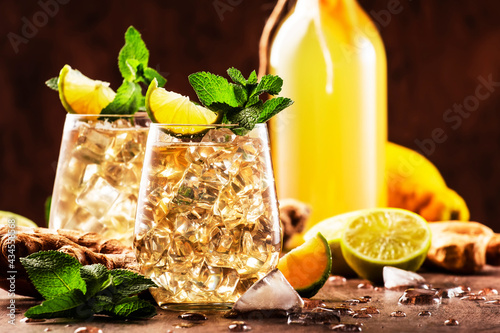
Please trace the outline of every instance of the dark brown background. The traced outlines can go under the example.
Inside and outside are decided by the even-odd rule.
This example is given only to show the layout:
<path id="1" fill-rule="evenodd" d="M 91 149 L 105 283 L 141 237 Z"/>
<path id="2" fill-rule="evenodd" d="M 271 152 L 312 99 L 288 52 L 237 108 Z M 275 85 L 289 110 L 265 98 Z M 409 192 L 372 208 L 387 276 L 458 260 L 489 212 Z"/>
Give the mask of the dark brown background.
<path id="1" fill-rule="evenodd" d="M 275 0 L 135 1 L 60 1 L 52 16 L 44 15 L 42 5 L 36 1 L 0 0 L 0 14 L 1 59 L 0 64 L 0 157 L 0 209 L 20 213 L 44 225 L 43 202 L 51 194 L 65 113 L 55 93 L 44 86 L 43 81 L 55 76 L 66 62 L 92 78 L 109 81 L 115 90 L 122 81 L 115 61 L 123 41 L 123 34 L 129 25 L 134 25 L 142 34 L 151 53 L 150 65 L 168 77 L 168 88 L 184 94 L 193 94 L 185 77 L 192 72 L 203 70 L 223 74 L 228 67 L 235 66 L 247 74 L 258 66 L 258 41 L 266 19 L 274 6 Z M 389 140 L 417 149 L 415 141 L 430 138 L 433 129 L 442 128 L 448 137 L 428 156 L 442 172 L 448 184 L 465 198 L 470 208 L 472 219 L 486 223 L 499 232 L 500 158 L 498 151 L 500 144 L 500 91 L 499 86 L 454 130 L 443 119 L 443 114 L 456 103 L 460 104 L 474 96 L 479 76 L 500 82 L 500 3 L 496 0 L 467 1 L 451 0 L 359 0 L 368 13 L 378 13 L 391 7 L 398 7 L 398 12 L 380 24 L 380 31 L 387 50 L 389 86 Z M 10 32 L 22 36 L 26 20 L 33 23 L 35 18 L 40 27 L 19 45 L 17 52 L 7 37 Z M 215 4 L 226 4 L 226 11 L 217 13 Z M 41 0 L 48 3 L 56 0 Z"/>

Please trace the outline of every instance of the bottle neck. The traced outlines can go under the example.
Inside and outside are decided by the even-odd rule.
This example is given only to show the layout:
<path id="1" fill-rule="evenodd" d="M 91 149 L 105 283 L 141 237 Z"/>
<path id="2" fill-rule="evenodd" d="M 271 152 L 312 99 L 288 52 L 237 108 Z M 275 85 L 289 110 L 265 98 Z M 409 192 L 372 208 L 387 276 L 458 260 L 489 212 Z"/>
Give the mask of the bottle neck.
<path id="1" fill-rule="evenodd" d="M 338 18 L 342 17 L 353 25 L 357 23 L 358 21 L 359 12 L 361 8 L 358 4 L 356 0 L 297 0 L 295 8 L 295 11 L 299 13 L 317 13 L 322 12 L 332 17 L 336 17 Z"/>
<path id="2" fill-rule="evenodd" d="M 330 10 L 340 10 L 353 9 L 358 6 L 357 0 L 296 0 L 296 8 L 299 9 L 315 6 L 320 6 L 323 8 Z"/>

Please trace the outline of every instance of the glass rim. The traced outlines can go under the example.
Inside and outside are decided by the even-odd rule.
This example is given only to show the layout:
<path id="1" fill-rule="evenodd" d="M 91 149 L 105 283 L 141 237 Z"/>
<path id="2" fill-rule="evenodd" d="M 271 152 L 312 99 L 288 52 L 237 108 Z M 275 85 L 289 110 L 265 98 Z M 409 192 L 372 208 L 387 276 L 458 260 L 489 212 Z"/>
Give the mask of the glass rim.
<path id="1" fill-rule="evenodd" d="M 94 118 L 98 117 L 99 118 L 103 117 L 112 118 L 138 118 L 145 117 L 149 118 L 147 112 L 143 111 L 139 111 L 133 114 L 88 114 L 68 113 L 67 112 L 66 117 L 77 118 Z"/>
<path id="2" fill-rule="evenodd" d="M 158 123 L 152 122 L 150 126 L 153 127 L 195 127 L 216 128 L 240 128 L 244 127 L 237 124 L 185 124 L 163 123 Z M 258 123 L 254 125 L 256 126 L 254 127 L 262 127 L 266 125 L 266 123 Z"/>

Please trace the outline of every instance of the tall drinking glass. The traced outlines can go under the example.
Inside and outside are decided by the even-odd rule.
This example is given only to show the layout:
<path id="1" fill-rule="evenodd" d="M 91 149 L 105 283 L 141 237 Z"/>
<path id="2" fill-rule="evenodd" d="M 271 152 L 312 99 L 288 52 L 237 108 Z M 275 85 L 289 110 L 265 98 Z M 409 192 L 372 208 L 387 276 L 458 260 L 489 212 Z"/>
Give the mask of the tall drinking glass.
<path id="1" fill-rule="evenodd" d="M 89 115 L 67 114 L 65 122 L 53 193 L 50 215 L 49 227 L 53 229 L 71 229 L 98 233 L 107 238 L 114 238 L 132 246 L 133 233 L 139 185 L 147 137 L 150 121 L 146 113 L 141 112 L 132 116 L 114 115 Z"/>
<path id="2" fill-rule="evenodd" d="M 137 213 L 134 245 L 142 273 L 153 280 L 160 287 L 151 291 L 160 306 L 170 309 L 183 309 L 225 307 L 237 300 L 250 286 L 276 266 L 281 248 L 281 239 L 279 215 L 269 149 L 267 128 L 265 124 L 258 124 L 254 130 L 243 136 L 235 135 L 227 125 L 196 126 L 203 133 L 189 136 L 172 134 L 189 132 L 193 127 L 185 125 L 152 124 L 148 138 Z"/>

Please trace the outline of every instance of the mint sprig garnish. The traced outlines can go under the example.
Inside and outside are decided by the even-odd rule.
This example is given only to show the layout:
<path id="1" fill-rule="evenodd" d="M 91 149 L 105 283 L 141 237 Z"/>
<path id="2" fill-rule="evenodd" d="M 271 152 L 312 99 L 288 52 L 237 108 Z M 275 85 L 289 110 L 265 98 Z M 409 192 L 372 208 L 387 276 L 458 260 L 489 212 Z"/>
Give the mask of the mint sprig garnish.
<path id="1" fill-rule="evenodd" d="M 147 87 L 155 77 L 159 86 L 163 87 L 167 81 L 163 76 L 158 73 L 155 69 L 148 67 L 149 57 L 149 52 L 140 34 L 135 28 L 131 26 L 127 30 L 125 34 L 125 44 L 119 52 L 118 61 L 118 66 L 123 78 L 123 83 L 118 89 L 114 100 L 101 111 L 101 114 L 132 114 L 139 110 L 145 110 L 144 97 L 140 83 L 144 84 Z"/>
<path id="2" fill-rule="evenodd" d="M 255 71 L 252 71 L 247 80 L 237 68 L 230 68 L 226 71 L 233 82 L 231 83 L 223 77 L 207 72 L 199 72 L 189 75 L 189 81 L 202 104 L 213 112 L 223 112 L 222 123 L 227 124 L 238 124 L 242 129 L 235 130 L 241 135 L 253 129 L 257 123 L 264 123 L 294 102 L 290 99 L 285 97 L 275 97 L 264 102 L 260 99 L 262 94 L 277 95 L 282 90 L 283 81 L 278 75 L 264 75 L 259 82 Z"/>
<path id="3" fill-rule="evenodd" d="M 25 316 L 29 318 L 39 319 L 46 318 L 59 318 L 63 317 L 85 319 L 97 314 L 101 314 L 119 318 L 148 318 L 156 315 L 156 307 L 149 302 L 139 298 L 135 295 L 151 287 L 157 287 L 153 281 L 139 274 L 123 269 L 108 270 L 105 266 L 98 264 L 82 266 L 78 260 L 67 254 L 56 251 L 40 251 L 20 260 L 36 289 L 46 299 L 41 304 L 30 308 L 26 311 Z"/>

